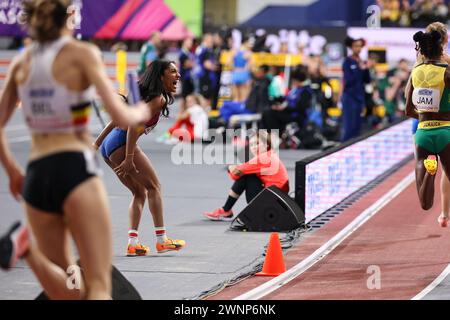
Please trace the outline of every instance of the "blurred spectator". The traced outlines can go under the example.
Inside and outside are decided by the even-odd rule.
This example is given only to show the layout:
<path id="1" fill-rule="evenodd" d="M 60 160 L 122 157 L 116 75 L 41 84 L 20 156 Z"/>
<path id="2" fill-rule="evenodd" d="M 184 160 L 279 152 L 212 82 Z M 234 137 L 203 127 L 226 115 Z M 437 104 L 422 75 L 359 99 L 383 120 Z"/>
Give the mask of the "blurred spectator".
<path id="1" fill-rule="evenodd" d="M 206 112 L 200 104 L 200 98 L 196 95 L 191 95 L 186 96 L 186 110 L 179 114 L 175 123 L 168 131 L 170 137 L 167 141 L 168 144 L 178 143 L 181 140 L 190 142 L 197 141 L 201 141 L 208 138 L 208 116 Z"/>
<path id="2" fill-rule="evenodd" d="M 400 13 L 399 26 L 403 27 L 407 27 L 411 26 L 411 6 L 409 0 L 402 0 L 401 8 Z"/>
<path id="3" fill-rule="evenodd" d="M 161 41 L 159 32 L 153 32 L 150 38 L 142 47 L 140 51 L 140 61 L 138 69 L 138 74 L 140 75 L 144 72 L 146 68 L 151 62 L 159 57 L 161 53 Z"/>
<path id="4" fill-rule="evenodd" d="M 279 54 L 289 54 L 289 46 L 287 42 L 285 41 L 283 42 L 281 42 L 280 47 Z"/>
<path id="5" fill-rule="evenodd" d="M 395 120 L 399 111 L 403 111 L 405 107 L 405 103 L 404 94 L 407 81 L 409 76 L 409 72 L 406 72 L 399 69 L 393 76 L 389 78 L 389 86 L 386 90 L 385 95 L 385 101 L 386 111 L 389 122 L 391 122 Z"/>
<path id="6" fill-rule="evenodd" d="M 253 47 L 253 52 L 266 52 L 266 53 L 270 52 L 270 48 L 267 46 L 266 45 L 267 36 L 265 33 L 261 33 L 256 35 Z"/>
<path id="7" fill-rule="evenodd" d="M 396 75 L 397 73 L 398 75 L 400 74 L 402 78 L 406 75 L 409 76 L 410 71 L 409 62 L 405 59 L 400 59 L 396 67 L 388 71 L 387 76 L 387 77 L 391 77 Z"/>
<path id="8" fill-rule="evenodd" d="M 437 21 L 445 23 L 447 19 L 448 13 L 448 9 L 445 5 L 444 1 L 440 0 L 416 0 L 411 8 L 411 13 L 412 25 L 415 27 L 424 28 L 429 24 Z"/>
<path id="9" fill-rule="evenodd" d="M 356 137 L 360 134 L 361 124 L 362 121 L 361 116 L 365 103 L 365 84 L 370 83 L 370 75 L 367 63 L 360 58 L 360 54 L 365 44 L 364 39 L 354 39 L 348 36 L 345 42 L 347 47 L 351 49 L 352 53 L 351 55 L 345 58 L 342 69 L 343 69 L 343 90 L 342 99 L 343 121 L 343 132 L 342 141 L 344 142 Z"/>
<path id="10" fill-rule="evenodd" d="M 278 100 L 280 101 L 284 100 L 284 99 L 288 92 L 288 89 L 286 85 L 286 79 L 285 81 L 284 71 L 282 67 L 278 67 L 272 66 L 270 69 L 270 73 L 272 77 L 269 87 L 268 92 L 270 101 L 274 101 Z"/>
<path id="11" fill-rule="evenodd" d="M 207 110 L 211 108 L 212 100 L 216 91 L 217 81 L 217 73 L 216 75 L 217 66 L 214 53 L 214 40 L 212 35 L 208 33 L 204 33 L 201 45 L 196 50 L 196 62 L 194 75 L 195 79 L 196 91 L 202 95 L 202 106 Z"/>
<path id="12" fill-rule="evenodd" d="M 229 64 L 233 66 L 232 78 L 232 82 L 233 86 L 232 91 L 233 100 L 241 102 L 246 100 L 248 96 L 250 87 L 250 69 L 251 51 L 252 47 L 249 37 L 245 37 L 239 49 L 231 51 L 230 56 L 231 60 Z"/>
<path id="13" fill-rule="evenodd" d="M 245 102 L 235 101 L 225 101 L 220 110 L 220 115 L 227 124 L 232 115 L 243 114 L 261 113 L 270 108 L 269 91 L 269 86 L 271 82 L 269 74 L 269 66 L 263 65 L 257 68 L 253 76 L 252 85 L 248 98 Z"/>
<path id="14" fill-rule="evenodd" d="M 440 22 L 446 22 L 449 13 L 449 9 L 444 0 L 435 0 L 434 3 L 434 8 L 435 14 L 437 18 L 436 20 Z"/>
<path id="15" fill-rule="evenodd" d="M 212 101 L 212 108 L 215 109 L 217 108 L 218 99 L 220 87 L 220 82 L 222 71 L 222 66 L 220 62 L 220 59 L 222 52 L 229 49 L 226 39 L 228 31 L 224 30 L 221 32 L 217 32 L 213 34 L 213 39 L 214 47 L 213 45 L 214 60 L 216 64 L 216 68 L 215 72 L 216 76 L 215 79 L 216 83 L 215 85 L 215 89 Z"/>
<path id="16" fill-rule="evenodd" d="M 398 0 L 378 0 L 377 3 L 381 10 L 381 25 L 384 27 L 393 27 L 397 26 L 400 19 L 400 1 Z"/>
<path id="17" fill-rule="evenodd" d="M 320 55 L 314 55 L 310 57 L 308 67 L 311 83 L 311 88 L 313 92 L 313 107 L 309 113 L 308 117 L 310 122 L 314 123 L 325 135 L 333 139 L 336 139 L 338 128 L 335 122 L 331 123 L 329 120 L 328 109 L 335 107 L 335 101 L 332 88 L 329 79 L 326 75 L 326 66 Z"/>
<path id="18" fill-rule="evenodd" d="M 384 27 L 409 27 L 424 28 L 429 24 L 436 21 L 446 23 L 449 19 L 449 8 L 444 0 L 377 0 L 376 3 L 381 9 L 381 25 Z"/>
<path id="19" fill-rule="evenodd" d="M 405 103 L 404 93 L 408 79 L 410 74 L 410 70 L 408 61 L 404 59 L 401 59 L 398 64 L 397 67 L 391 70 L 387 73 L 385 78 L 380 81 L 380 89 L 383 93 L 382 97 L 384 101 L 385 111 L 386 109 L 386 115 L 388 122 L 393 122 L 397 117 L 397 113 L 403 110 Z"/>
<path id="20" fill-rule="evenodd" d="M 128 50 L 128 48 L 126 44 L 127 43 L 122 42 L 118 42 L 113 45 L 112 45 L 110 50 L 111 52 L 126 51 Z"/>
<path id="21" fill-rule="evenodd" d="M 246 106 L 249 111 L 253 113 L 261 113 L 266 110 L 270 108 L 269 91 L 269 87 L 271 82 L 271 78 L 269 74 L 269 67 L 266 65 L 261 65 L 255 70 L 252 81 L 250 93 L 246 102 Z"/>
<path id="22" fill-rule="evenodd" d="M 378 56 L 374 55 L 370 55 L 368 59 L 367 64 L 370 75 L 370 82 L 366 84 L 365 89 L 365 121 L 368 125 L 370 129 L 376 128 L 382 121 L 384 116 L 378 113 L 378 107 L 384 103 L 380 100 L 379 85 L 378 73 L 376 69 L 376 65 L 378 62 Z"/>
<path id="23" fill-rule="evenodd" d="M 282 104 L 275 104 L 267 111 L 263 112 L 262 121 L 262 127 L 265 129 L 279 129 L 281 134 L 288 123 L 297 122 L 300 127 L 303 127 L 307 121 L 307 114 L 312 105 L 312 100 L 313 94 L 308 77 L 307 67 L 300 65 L 293 70 L 291 75 L 292 81 L 292 87 L 286 98 L 286 102 Z"/>
<path id="24" fill-rule="evenodd" d="M 326 75 L 326 68 L 325 64 L 320 56 L 318 55 L 310 57 L 310 62 L 308 67 L 311 81 L 311 87 L 314 93 L 315 98 L 317 102 L 320 106 L 323 112 L 326 113 L 327 109 L 333 107 L 334 104 L 333 99 L 333 94 L 331 85 L 327 76 Z"/>
<path id="25" fill-rule="evenodd" d="M 185 111 L 186 101 L 186 97 L 194 92 L 194 83 L 192 71 L 194 67 L 195 60 L 195 56 L 192 52 L 193 42 L 193 38 L 188 38 L 183 41 L 179 56 L 179 70 L 181 77 L 181 82 L 182 88 L 181 95 L 182 97 L 180 107 L 180 112 Z"/>

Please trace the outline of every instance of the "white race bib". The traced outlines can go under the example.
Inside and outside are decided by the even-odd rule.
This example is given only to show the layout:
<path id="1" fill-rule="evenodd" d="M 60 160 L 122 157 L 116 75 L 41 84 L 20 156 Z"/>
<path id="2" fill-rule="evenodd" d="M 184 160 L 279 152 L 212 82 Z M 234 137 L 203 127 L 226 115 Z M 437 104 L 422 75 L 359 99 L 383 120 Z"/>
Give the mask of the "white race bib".
<path id="1" fill-rule="evenodd" d="M 430 112 L 439 112 L 440 100 L 441 97 L 440 90 L 435 88 L 415 88 L 413 92 L 413 103 L 417 109 L 419 113 Z"/>

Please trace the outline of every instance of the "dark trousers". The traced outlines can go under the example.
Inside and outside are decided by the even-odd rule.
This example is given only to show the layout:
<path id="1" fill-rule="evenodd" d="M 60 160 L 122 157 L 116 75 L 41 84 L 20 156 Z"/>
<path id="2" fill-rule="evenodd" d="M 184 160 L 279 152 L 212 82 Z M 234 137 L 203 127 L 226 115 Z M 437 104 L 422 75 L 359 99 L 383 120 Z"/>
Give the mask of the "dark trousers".
<path id="1" fill-rule="evenodd" d="M 234 182 L 232 187 L 232 191 L 239 195 L 241 195 L 245 190 L 246 194 L 246 199 L 247 203 L 254 199 L 264 188 L 263 182 L 254 174 L 250 174 L 248 175 L 244 175 Z"/>
<path id="2" fill-rule="evenodd" d="M 262 128 L 265 129 L 277 129 L 281 131 L 285 129 L 286 125 L 291 122 L 294 122 L 295 120 L 292 116 L 292 114 L 286 110 L 278 111 L 270 109 L 263 112 L 261 123 L 262 123 Z"/>
<path id="3" fill-rule="evenodd" d="M 342 142 L 347 141 L 360 135 L 362 119 L 361 114 L 364 107 L 364 101 L 359 101 L 350 97 L 344 95 L 342 99 L 343 111 L 343 129 Z"/>

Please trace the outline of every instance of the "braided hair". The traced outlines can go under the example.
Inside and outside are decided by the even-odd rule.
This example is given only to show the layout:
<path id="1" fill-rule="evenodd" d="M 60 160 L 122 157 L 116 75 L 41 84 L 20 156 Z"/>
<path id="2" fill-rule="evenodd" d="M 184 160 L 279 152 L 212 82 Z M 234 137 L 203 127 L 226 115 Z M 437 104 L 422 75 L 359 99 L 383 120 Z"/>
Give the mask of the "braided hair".
<path id="1" fill-rule="evenodd" d="M 423 56 L 429 59 L 432 59 L 441 57 L 443 50 L 441 43 L 442 39 L 442 35 L 438 31 L 434 30 L 430 32 L 425 32 L 420 31 L 415 34 L 414 35 L 413 39 L 416 43 L 416 50 L 420 52 Z"/>

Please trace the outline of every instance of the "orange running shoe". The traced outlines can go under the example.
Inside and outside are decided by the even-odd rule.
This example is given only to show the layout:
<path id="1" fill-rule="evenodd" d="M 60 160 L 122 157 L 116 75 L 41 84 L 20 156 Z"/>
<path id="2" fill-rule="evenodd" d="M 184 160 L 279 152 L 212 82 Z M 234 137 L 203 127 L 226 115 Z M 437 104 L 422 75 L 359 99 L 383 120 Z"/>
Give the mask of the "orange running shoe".
<path id="1" fill-rule="evenodd" d="M 162 253 L 170 251 L 178 251 L 182 249 L 185 245 L 185 241 L 183 240 L 178 240 L 167 238 L 167 240 L 163 243 L 156 242 L 156 249 L 158 253 Z"/>
<path id="2" fill-rule="evenodd" d="M 445 228 L 448 227 L 449 217 L 447 217 L 440 215 L 438 218 L 438 223 L 439 223 L 441 227 Z"/>
<path id="3" fill-rule="evenodd" d="M 127 256 L 146 256 L 150 251 L 149 247 L 138 243 L 138 244 L 134 246 L 130 244 L 128 245 L 127 250 Z"/>
<path id="4" fill-rule="evenodd" d="M 204 215 L 207 218 L 214 221 L 231 221 L 233 218 L 233 212 L 232 210 L 228 211 L 226 211 L 222 208 L 218 208 L 211 212 L 205 212 Z"/>

